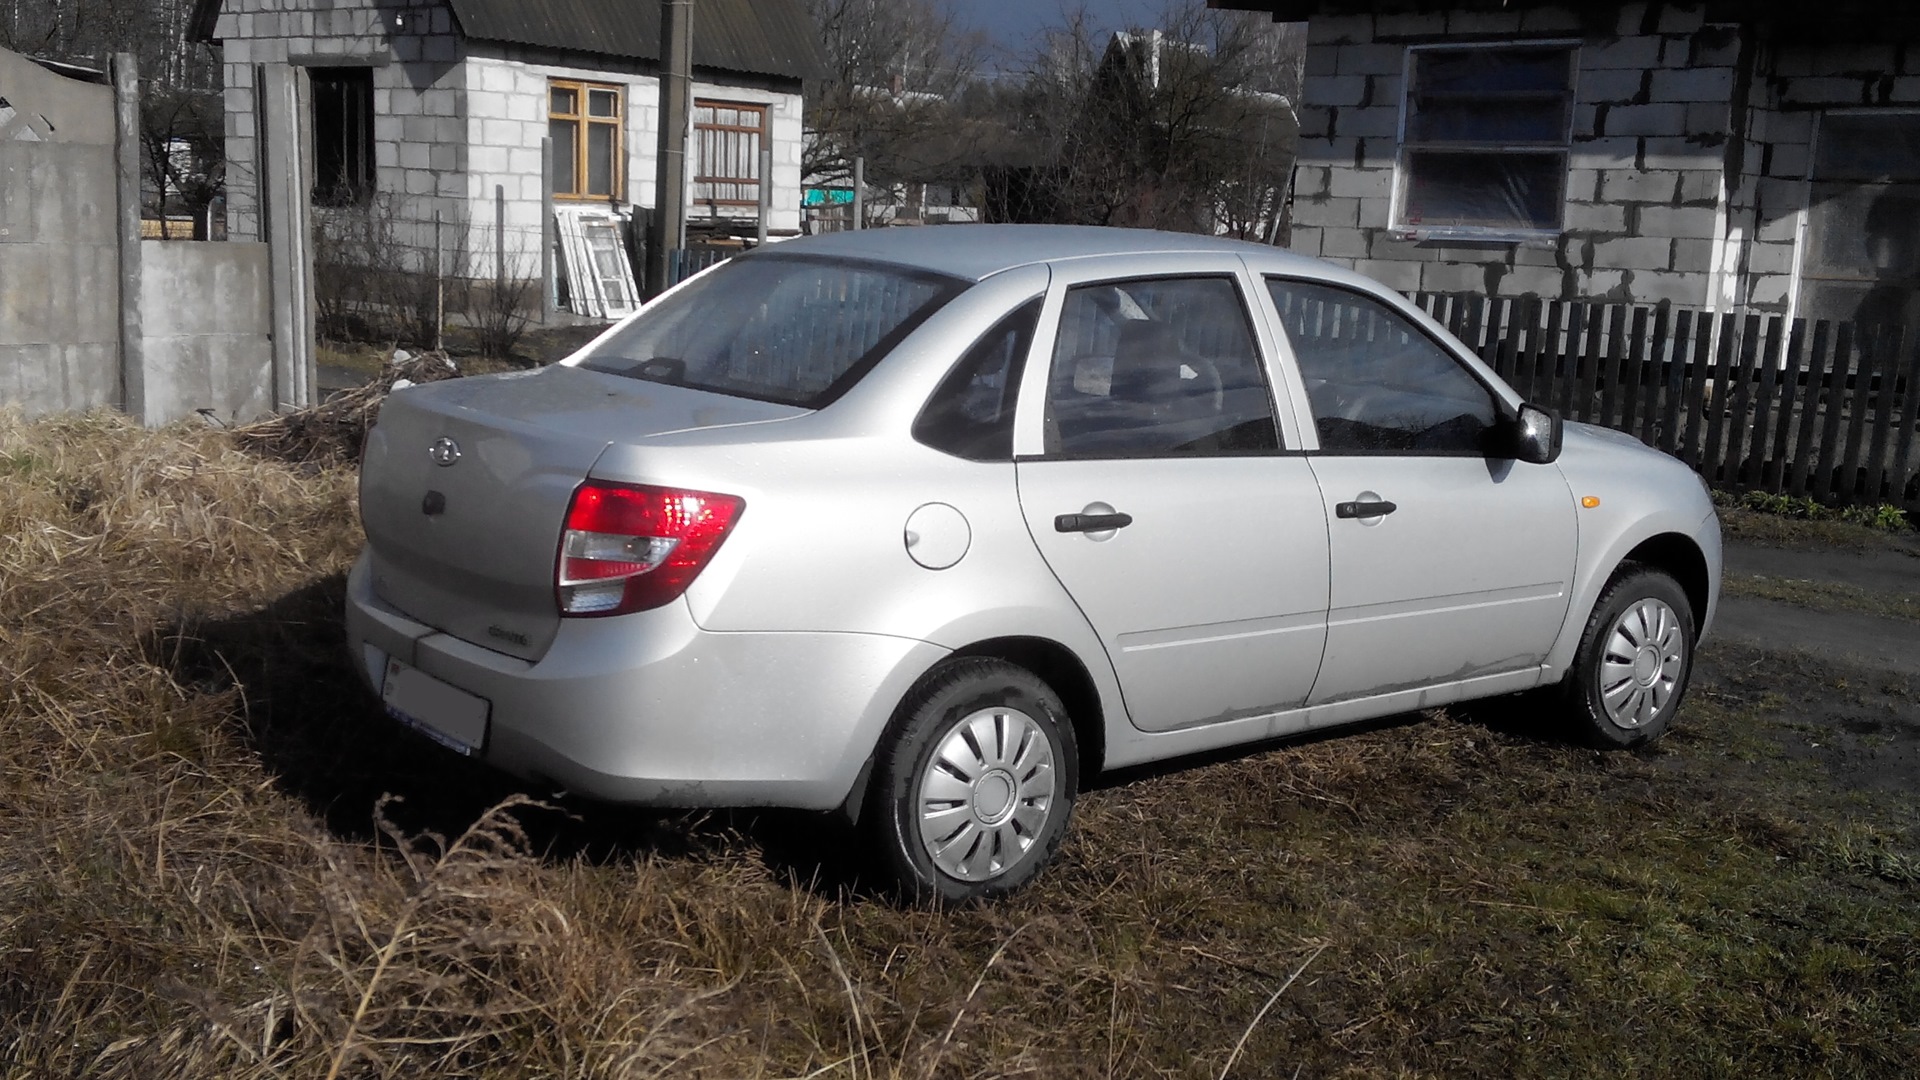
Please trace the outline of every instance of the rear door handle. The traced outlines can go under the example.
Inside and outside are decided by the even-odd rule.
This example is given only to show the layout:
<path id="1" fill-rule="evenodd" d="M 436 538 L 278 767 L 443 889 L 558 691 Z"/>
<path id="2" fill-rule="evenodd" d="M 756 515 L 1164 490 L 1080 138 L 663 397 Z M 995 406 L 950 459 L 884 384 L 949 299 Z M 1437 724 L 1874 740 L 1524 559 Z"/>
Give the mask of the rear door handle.
<path id="1" fill-rule="evenodd" d="M 1107 531 L 1126 527 L 1134 521 L 1130 514 L 1117 512 L 1105 514 L 1064 514 L 1056 516 L 1054 523 L 1055 530 L 1062 533 Z"/>
<path id="2" fill-rule="evenodd" d="M 1380 517 L 1395 512 L 1398 504 L 1385 500 L 1380 501 L 1361 501 L 1343 502 L 1336 504 L 1336 516 L 1341 519 L 1359 519 Z"/>

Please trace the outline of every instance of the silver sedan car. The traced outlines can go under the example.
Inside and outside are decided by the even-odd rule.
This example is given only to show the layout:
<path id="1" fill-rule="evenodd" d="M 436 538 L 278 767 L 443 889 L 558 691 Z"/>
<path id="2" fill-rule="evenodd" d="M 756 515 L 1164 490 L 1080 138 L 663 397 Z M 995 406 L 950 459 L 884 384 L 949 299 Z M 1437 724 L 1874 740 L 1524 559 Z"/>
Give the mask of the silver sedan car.
<path id="1" fill-rule="evenodd" d="M 1608 748 L 1655 740 L 1672 723 L 1719 593 L 1720 530 L 1705 487 L 1687 468 L 1623 435 L 1571 423 L 1525 402 L 1428 316 L 1376 282 L 1280 250 L 1196 236 L 1068 227 L 970 226 L 846 233 L 770 246 L 691 279 L 561 364 L 534 372 L 426 384 L 392 394 L 366 444 L 360 498 L 368 544 L 350 577 L 346 619 L 359 669 L 392 716 L 438 742 L 551 790 L 654 806 L 776 806 L 843 811 L 866 831 L 881 869 L 910 897 L 956 900 L 1004 893 L 1034 878 L 1062 842 L 1077 791 L 1096 772 L 1477 698 L 1538 690 L 1577 738 Z"/>

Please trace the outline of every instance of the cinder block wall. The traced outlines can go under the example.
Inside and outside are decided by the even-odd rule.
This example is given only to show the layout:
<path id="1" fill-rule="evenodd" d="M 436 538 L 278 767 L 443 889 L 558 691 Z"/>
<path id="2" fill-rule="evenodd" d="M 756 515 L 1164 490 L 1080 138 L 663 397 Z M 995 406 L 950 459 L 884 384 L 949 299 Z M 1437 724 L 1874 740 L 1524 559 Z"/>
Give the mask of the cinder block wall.
<path id="1" fill-rule="evenodd" d="M 464 127 L 466 89 L 460 39 L 454 32 L 451 11 L 439 0 L 334 0 L 299 10 L 284 0 L 225 0 L 214 35 L 222 41 L 225 72 L 228 222 L 230 238 L 264 239 L 260 220 L 254 64 L 289 63 L 304 66 L 366 66 L 372 69 L 374 92 L 374 139 L 378 186 L 402 227 L 401 244 L 425 250 L 432 246 L 431 222 L 436 211 L 454 222 L 468 217 Z"/>
<path id="2" fill-rule="evenodd" d="M 1357 269 L 1404 291 L 1454 291 L 1706 306 L 1716 287 L 1716 250 L 1725 234 L 1727 155 L 1741 37 L 1736 27 L 1706 24 L 1702 3 L 1630 3 L 1600 16 L 1551 7 L 1506 11 L 1366 15 L 1315 18 L 1309 27 L 1293 237 L 1294 249 Z M 1563 233 L 1554 241 L 1460 244 L 1416 242 L 1397 236 L 1390 223 L 1408 46 L 1413 44 L 1571 39 L 1580 43 Z"/>

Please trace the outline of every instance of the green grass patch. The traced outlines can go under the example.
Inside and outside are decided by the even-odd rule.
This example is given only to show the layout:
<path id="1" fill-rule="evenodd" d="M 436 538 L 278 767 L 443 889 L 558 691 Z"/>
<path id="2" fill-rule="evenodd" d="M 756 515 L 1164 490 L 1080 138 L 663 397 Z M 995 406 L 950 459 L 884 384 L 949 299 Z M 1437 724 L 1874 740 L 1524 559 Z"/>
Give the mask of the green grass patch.
<path id="1" fill-rule="evenodd" d="M 1722 587 L 1726 595 L 1781 602 L 1811 610 L 1851 612 L 1885 618 L 1920 620 L 1920 597 L 1905 594 L 1866 589 L 1845 583 L 1748 574 L 1727 573 L 1723 578 Z"/>

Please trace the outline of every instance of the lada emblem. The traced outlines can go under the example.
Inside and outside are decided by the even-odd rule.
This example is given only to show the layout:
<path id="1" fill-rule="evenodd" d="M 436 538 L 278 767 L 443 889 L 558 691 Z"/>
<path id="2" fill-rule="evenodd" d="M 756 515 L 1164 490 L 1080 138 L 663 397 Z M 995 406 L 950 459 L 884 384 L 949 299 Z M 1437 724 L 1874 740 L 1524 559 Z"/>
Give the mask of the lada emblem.
<path id="1" fill-rule="evenodd" d="M 438 465 L 442 467 L 452 466 L 460 460 L 462 453 L 458 443 L 451 438 L 443 436 L 435 440 L 431 446 L 429 452 L 431 459 Z"/>

